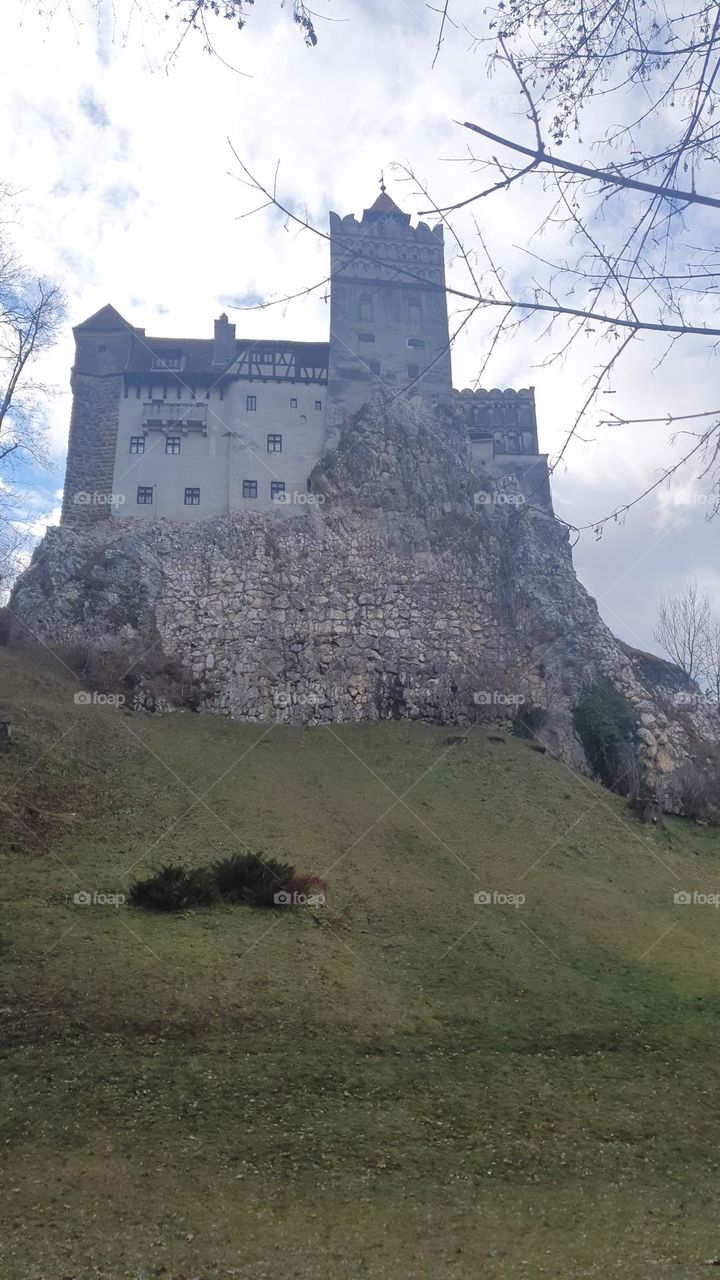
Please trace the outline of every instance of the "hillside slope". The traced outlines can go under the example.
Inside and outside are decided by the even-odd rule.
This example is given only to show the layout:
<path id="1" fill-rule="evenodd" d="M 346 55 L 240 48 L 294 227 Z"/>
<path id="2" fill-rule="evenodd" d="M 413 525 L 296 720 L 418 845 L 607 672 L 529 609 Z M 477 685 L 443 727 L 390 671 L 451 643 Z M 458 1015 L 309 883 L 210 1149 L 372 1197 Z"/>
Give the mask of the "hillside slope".
<path id="1" fill-rule="evenodd" d="M 447 730 L 403 722 L 315 727 L 251 725 L 186 712 L 158 718 L 73 702 L 78 683 L 44 650 L 0 649 L 0 717 L 13 721 L 12 747 L 0 752 L 3 911 L 2 1111 L 7 1175 L 0 1267 L 4 1280 L 170 1280 L 295 1277 L 323 1280 L 547 1276 L 690 1277 L 720 1253 L 716 1222 L 719 915 L 710 904 L 675 905 L 674 893 L 720 890 L 720 833 L 676 820 L 651 833 L 633 820 L 623 802 L 519 741 L 478 727 L 451 745 Z M 168 861 L 207 863 L 240 847 L 264 849 L 328 880 L 330 924 L 319 928 L 308 913 L 218 909 L 166 918 L 108 905 L 74 903 L 75 893 L 126 893 L 132 878 Z M 525 895 L 524 904 L 473 902 L 477 892 Z"/>

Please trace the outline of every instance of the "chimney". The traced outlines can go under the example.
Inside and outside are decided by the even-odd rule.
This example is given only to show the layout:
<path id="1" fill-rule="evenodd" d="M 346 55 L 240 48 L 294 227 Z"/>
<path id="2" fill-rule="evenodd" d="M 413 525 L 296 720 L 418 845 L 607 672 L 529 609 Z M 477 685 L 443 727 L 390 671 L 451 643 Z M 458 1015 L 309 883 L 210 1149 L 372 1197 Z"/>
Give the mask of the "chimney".
<path id="1" fill-rule="evenodd" d="M 230 362 L 235 354 L 235 325 L 229 323 L 227 313 L 222 313 L 220 317 L 214 321 L 214 335 L 213 364 L 224 365 Z"/>

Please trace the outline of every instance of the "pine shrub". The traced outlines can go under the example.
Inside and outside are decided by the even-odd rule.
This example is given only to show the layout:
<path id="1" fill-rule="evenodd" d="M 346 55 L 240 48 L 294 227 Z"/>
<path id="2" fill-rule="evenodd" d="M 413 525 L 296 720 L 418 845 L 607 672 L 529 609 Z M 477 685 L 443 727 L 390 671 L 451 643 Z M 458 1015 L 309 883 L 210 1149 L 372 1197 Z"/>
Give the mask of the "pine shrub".
<path id="1" fill-rule="evenodd" d="M 181 865 L 166 865 L 148 879 L 136 881 L 131 887 L 129 894 L 129 903 L 134 906 L 161 912 L 178 912 L 194 907 L 210 907 L 219 903 L 221 896 L 212 870 L 205 868 L 187 869 Z"/>
<path id="2" fill-rule="evenodd" d="M 526 703 L 519 706 L 513 718 L 512 731 L 514 736 L 523 739 L 533 739 L 543 727 L 547 718 L 547 713 L 543 708 L 531 703 Z"/>
<path id="3" fill-rule="evenodd" d="M 216 884 L 223 899 L 232 903 L 244 903 L 257 907 L 272 907 L 276 905 L 275 896 L 294 875 L 294 866 L 280 862 L 270 857 L 263 857 L 254 853 L 235 855 L 216 864 L 213 869 Z"/>
<path id="4" fill-rule="evenodd" d="M 628 790 L 628 781 L 633 773 L 635 761 L 633 742 L 635 727 L 635 717 L 631 704 L 608 680 L 602 679 L 590 688 L 573 710 L 573 722 L 589 763 L 600 781 L 611 790 Z"/>

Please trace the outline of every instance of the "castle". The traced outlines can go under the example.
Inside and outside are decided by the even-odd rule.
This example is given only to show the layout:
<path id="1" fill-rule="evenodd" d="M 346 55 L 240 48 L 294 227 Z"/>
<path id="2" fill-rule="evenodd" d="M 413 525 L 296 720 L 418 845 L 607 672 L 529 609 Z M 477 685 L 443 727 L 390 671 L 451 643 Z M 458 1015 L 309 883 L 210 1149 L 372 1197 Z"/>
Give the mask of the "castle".
<path id="1" fill-rule="evenodd" d="M 442 226 L 412 225 L 381 184 L 381 194 L 359 220 L 330 213 L 330 339 L 325 343 L 241 339 L 225 313 L 215 321 L 213 339 L 151 338 L 108 305 L 75 328 L 76 353 L 72 376 L 73 401 L 62 517 L 64 525 L 83 526 L 114 516 L 197 521 L 234 512 L 282 507 L 294 512 L 311 502 L 311 470 L 336 442 L 343 423 L 365 403 L 415 397 L 454 404 L 466 422 L 473 468 L 546 508 L 551 508 L 546 457 L 539 452 L 533 390 L 453 392 L 452 385 Z"/>

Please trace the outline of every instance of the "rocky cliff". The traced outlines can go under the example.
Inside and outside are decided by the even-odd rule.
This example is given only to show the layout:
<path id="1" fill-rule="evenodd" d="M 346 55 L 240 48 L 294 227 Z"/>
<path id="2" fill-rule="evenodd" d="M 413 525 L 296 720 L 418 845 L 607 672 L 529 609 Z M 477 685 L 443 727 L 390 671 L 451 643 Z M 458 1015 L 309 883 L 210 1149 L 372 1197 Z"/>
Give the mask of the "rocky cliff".
<path id="1" fill-rule="evenodd" d="M 690 760 L 712 766 L 720 736 L 720 717 L 676 667 L 623 646 L 602 622 L 595 603 L 575 577 L 567 533 L 542 502 L 537 504 L 472 473 L 467 429 L 458 416 L 430 416 L 414 405 L 364 410 L 344 432 L 338 445 L 313 471 L 309 500 L 266 513 L 244 513 L 192 524 L 114 518 L 91 530 L 51 529 L 14 592 L 12 608 L 35 635 L 52 643 L 82 642 L 127 648 L 155 641 L 190 670 L 207 709 L 241 719 L 311 723 L 401 717 L 464 725 L 489 716 L 508 719 L 524 703 L 548 709 L 543 737 L 550 749 L 577 768 L 588 767 L 572 726 L 572 710 L 582 693 L 601 678 L 609 679 L 633 706 L 641 784 L 671 796 L 673 774 Z"/>

